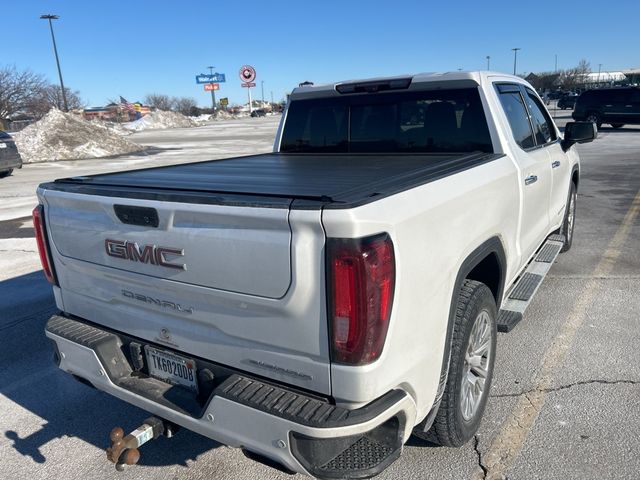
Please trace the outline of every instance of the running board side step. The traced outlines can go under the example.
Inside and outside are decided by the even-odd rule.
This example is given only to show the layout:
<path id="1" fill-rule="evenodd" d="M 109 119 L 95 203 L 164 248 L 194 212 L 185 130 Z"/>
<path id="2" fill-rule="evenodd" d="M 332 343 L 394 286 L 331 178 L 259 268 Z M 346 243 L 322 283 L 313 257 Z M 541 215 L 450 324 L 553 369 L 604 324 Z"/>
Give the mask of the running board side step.
<path id="1" fill-rule="evenodd" d="M 499 332 L 506 333 L 510 332 L 522 319 L 526 309 L 531 302 L 541 283 L 549 271 L 564 244 L 565 239 L 563 235 L 556 234 L 549 237 L 537 252 L 520 277 L 508 292 L 499 312 L 497 322 L 497 328 Z"/>

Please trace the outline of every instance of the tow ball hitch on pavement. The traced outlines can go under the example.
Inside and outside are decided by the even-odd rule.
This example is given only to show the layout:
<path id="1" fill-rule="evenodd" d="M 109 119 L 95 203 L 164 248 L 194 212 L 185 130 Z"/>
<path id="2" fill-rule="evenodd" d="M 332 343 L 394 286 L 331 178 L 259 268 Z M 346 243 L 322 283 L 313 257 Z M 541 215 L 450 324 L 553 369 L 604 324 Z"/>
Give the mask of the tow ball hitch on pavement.
<path id="1" fill-rule="evenodd" d="M 139 427 L 126 436 L 124 436 L 124 430 L 119 427 L 114 428 L 110 434 L 111 445 L 106 450 L 108 460 L 115 464 L 116 470 L 123 471 L 125 465 L 135 465 L 139 461 L 140 455 L 139 449 L 142 445 L 163 435 L 169 438 L 171 438 L 179 428 L 175 425 L 155 417 L 150 417 Z"/>

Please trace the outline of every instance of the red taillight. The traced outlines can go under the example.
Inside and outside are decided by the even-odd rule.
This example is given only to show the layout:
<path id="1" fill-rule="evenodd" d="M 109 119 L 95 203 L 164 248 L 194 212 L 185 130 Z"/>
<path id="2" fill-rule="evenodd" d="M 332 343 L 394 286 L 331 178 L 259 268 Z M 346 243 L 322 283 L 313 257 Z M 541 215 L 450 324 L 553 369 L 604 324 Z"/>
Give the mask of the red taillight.
<path id="1" fill-rule="evenodd" d="M 329 239 L 327 244 L 329 309 L 332 358 L 333 362 L 360 365 L 375 361 L 380 356 L 386 338 L 393 299 L 395 280 L 395 261 L 392 241 L 387 234 L 359 239 Z"/>
<path id="2" fill-rule="evenodd" d="M 44 210 L 42 205 L 38 205 L 33 211 L 32 213 L 37 245 L 41 262 L 46 279 L 53 285 L 57 285 L 57 282 L 48 246 L 47 238 L 44 221 Z"/>

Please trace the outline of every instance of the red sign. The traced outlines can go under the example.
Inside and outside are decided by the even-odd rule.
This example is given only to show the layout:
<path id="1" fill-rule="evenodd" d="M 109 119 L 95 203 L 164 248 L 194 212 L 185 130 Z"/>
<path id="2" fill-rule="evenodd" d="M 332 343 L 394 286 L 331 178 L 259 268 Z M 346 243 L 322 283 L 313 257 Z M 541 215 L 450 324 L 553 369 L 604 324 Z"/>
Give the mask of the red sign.
<path id="1" fill-rule="evenodd" d="M 204 86 L 204 90 L 207 91 L 215 91 L 220 89 L 220 85 L 215 83 L 210 83 L 212 84 L 205 84 Z"/>
<path id="2" fill-rule="evenodd" d="M 248 88 L 257 86 L 255 85 L 257 84 L 250 82 L 246 82 L 248 83 L 242 83 L 241 86 L 244 87 Z"/>
<path id="3" fill-rule="evenodd" d="M 249 65 L 245 65 L 241 67 L 239 74 L 241 81 L 246 83 L 250 83 L 254 81 L 256 77 L 256 72 L 254 68 Z"/>

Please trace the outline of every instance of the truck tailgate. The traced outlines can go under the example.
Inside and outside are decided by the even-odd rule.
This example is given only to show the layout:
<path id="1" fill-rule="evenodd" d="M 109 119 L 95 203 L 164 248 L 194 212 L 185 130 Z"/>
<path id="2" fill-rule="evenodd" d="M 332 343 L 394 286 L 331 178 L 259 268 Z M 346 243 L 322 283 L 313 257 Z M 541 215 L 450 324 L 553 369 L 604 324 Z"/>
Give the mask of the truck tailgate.
<path id="1" fill-rule="evenodd" d="M 83 194 L 46 190 L 42 192 L 52 250 L 58 273 L 64 310 L 80 317 L 186 353 L 324 393 L 330 393 L 327 325 L 324 303 L 324 270 L 322 251 L 324 239 L 319 210 L 292 211 L 288 201 L 276 208 L 171 202 Z M 157 212 L 157 225 L 124 223 L 122 212 L 137 212 Z"/>
<path id="2" fill-rule="evenodd" d="M 285 208 L 257 208 L 136 201 L 132 203 L 106 197 L 82 195 L 64 196 L 48 194 L 49 212 L 49 227 L 54 245 L 62 256 L 113 268 L 160 278 L 166 278 L 178 283 L 188 284 L 271 298 L 280 298 L 287 292 L 291 279 L 290 251 L 291 233 L 288 221 L 289 210 Z M 144 206 L 158 213 L 158 227 L 127 224 L 118 218 L 114 205 L 122 212 L 133 211 Z M 164 247 L 169 251 L 164 255 L 169 268 L 154 263 L 154 254 L 148 246 Z M 184 255 L 172 254 L 172 250 L 183 251 Z M 171 268 L 175 265 L 185 268 Z"/>

